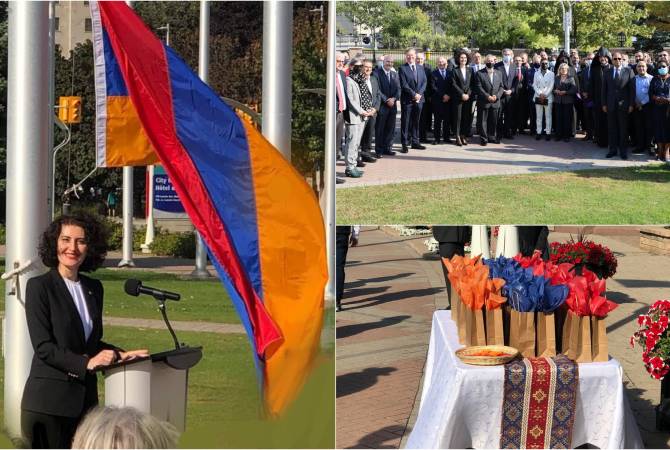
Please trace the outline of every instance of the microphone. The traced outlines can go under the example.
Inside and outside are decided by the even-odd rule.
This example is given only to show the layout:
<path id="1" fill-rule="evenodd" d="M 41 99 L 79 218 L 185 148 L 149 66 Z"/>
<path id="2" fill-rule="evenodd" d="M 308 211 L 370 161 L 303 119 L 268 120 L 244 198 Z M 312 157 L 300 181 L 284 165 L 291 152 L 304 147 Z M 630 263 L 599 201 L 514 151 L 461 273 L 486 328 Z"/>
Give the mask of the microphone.
<path id="1" fill-rule="evenodd" d="M 143 286 L 141 281 L 136 279 L 129 279 L 125 281 L 124 289 L 127 294 L 133 296 L 139 296 L 139 294 L 145 294 L 150 295 L 159 300 L 172 300 L 176 301 L 180 300 L 180 294 L 167 291 L 146 286 Z"/>

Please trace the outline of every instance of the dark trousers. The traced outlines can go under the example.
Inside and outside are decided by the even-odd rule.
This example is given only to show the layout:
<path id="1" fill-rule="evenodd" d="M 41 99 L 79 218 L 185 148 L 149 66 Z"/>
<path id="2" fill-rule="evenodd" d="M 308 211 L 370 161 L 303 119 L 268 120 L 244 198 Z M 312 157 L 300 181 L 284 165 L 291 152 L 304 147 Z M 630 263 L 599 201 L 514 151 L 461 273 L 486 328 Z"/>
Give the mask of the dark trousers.
<path id="1" fill-rule="evenodd" d="M 445 258 L 449 259 L 456 255 L 464 256 L 464 244 L 460 243 L 454 243 L 444 242 L 439 244 L 439 253 L 441 258 Z M 451 298 L 452 299 L 451 293 L 452 291 L 450 282 L 448 278 L 448 270 L 442 261 L 441 262 L 447 290 L 449 305 L 449 310 L 452 304 Z"/>
<path id="2" fill-rule="evenodd" d="M 620 156 L 627 156 L 628 132 L 628 128 L 629 114 L 627 108 L 617 108 L 611 112 L 608 107 L 607 119 L 608 139 L 610 152 L 618 152 Z"/>
<path id="3" fill-rule="evenodd" d="M 426 96 L 425 102 L 421 110 L 419 128 L 419 132 L 420 140 L 427 140 L 427 132 L 431 131 L 433 112 L 432 98 Z"/>
<path id="4" fill-rule="evenodd" d="M 526 95 L 523 90 L 522 92 L 518 93 L 516 97 L 512 97 L 513 99 L 513 111 L 514 115 L 512 125 L 512 133 L 517 134 L 523 132 L 527 127 L 529 116 L 529 103 Z"/>
<path id="5" fill-rule="evenodd" d="M 555 119 L 553 119 L 553 123 L 555 123 L 555 129 L 557 138 L 564 139 L 572 136 L 573 116 L 574 115 L 573 104 L 555 104 L 556 108 L 556 112 Z"/>
<path id="6" fill-rule="evenodd" d="M 529 94 L 530 96 L 527 103 L 529 110 L 529 125 L 530 123 L 529 129 L 531 134 L 535 134 L 536 128 L 536 110 L 533 98 L 532 99 L 532 94 Z"/>
<path id="7" fill-rule="evenodd" d="M 421 113 L 423 105 L 422 103 L 412 103 L 402 104 L 401 115 L 401 144 L 407 146 L 419 144 L 419 125 Z"/>
<path id="8" fill-rule="evenodd" d="M 465 102 L 461 101 L 455 101 L 452 98 L 452 109 L 451 113 L 452 121 L 452 127 L 457 136 L 465 136 L 470 135 L 472 123 L 472 102 L 469 100 Z"/>
<path id="9" fill-rule="evenodd" d="M 345 276 L 345 269 L 346 261 L 349 245 L 349 241 L 351 230 L 351 226 L 337 226 L 336 239 L 336 305 L 340 306 L 343 295 Z"/>
<path id="10" fill-rule="evenodd" d="M 496 131 L 497 127 L 499 108 L 485 108 L 478 105 L 477 118 L 477 127 L 480 138 L 486 141 L 493 141 L 497 139 Z"/>
<path id="11" fill-rule="evenodd" d="M 500 100 L 500 105 L 497 123 L 498 123 L 496 135 L 499 138 L 510 136 L 512 132 L 513 112 L 513 101 L 511 96 L 507 96 L 503 94 L 502 98 Z"/>
<path id="12" fill-rule="evenodd" d="M 386 104 L 382 104 L 381 108 L 376 119 L 375 128 L 375 151 L 379 154 L 391 150 L 395 131 L 397 111 L 397 107 L 389 108 Z"/>
<path id="13" fill-rule="evenodd" d="M 451 102 L 446 103 L 442 102 L 435 102 L 434 100 L 433 105 L 435 121 L 433 132 L 435 140 L 438 141 L 441 139 L 448 141 L 450 134 L 450 110 Z"/>
<path id="14" fill-rule="evenodd" d="M 339 157 L 342 153 L 342 142 L 344 135 L 344 118 L 342 112 L 337 112 L 336 115 L 336 153 Z"/>
<path id="15" fill-rule="evenodd" d="M 643 105 L 641 110 L 634 109 L 633 114 L 635 145 L 636 150 L 646 150 L 650 148 L 653 135 L 653 124 L 651 116 L 652 113 L 651 108 L 651 103 L 647 103 L 646 105 Z"/>
<path id="16" fill-rule="evenodd" d="M 594 136 L 593 125 L 593 108 L 588 108 L 583 103 L 582 114 L 583 112 L 582 119 L 582 128 L 587 136 Z"/>
<path id="17" fill-rule="evenodd" d="M 594 116 L 594 139 L 599 147 L 608 147 L 608 114 L 602 111 L 602 106 L 598 104 L 594 104 L 594 110 L 593 108 Z"/>
<path id="18" fill-rule="evenodd" d="M 72 440 L 81 417 L 74 418 L 68 417 L 58 416 L 22 410 L 21 415 L 21 425 L 23 434 L 29 447 L 34 449 L 51 448 L 71 448 L 72 444 Z"/>
<path id="19" fill-rule="evenodd" d="M 370 116 L 367 120 L 365 126 L 363 134 L 361 139 L 360 150 L 368 152 L 372 149 L 372 142 L 374 135 L 375 137 L 376 116 Z"/>

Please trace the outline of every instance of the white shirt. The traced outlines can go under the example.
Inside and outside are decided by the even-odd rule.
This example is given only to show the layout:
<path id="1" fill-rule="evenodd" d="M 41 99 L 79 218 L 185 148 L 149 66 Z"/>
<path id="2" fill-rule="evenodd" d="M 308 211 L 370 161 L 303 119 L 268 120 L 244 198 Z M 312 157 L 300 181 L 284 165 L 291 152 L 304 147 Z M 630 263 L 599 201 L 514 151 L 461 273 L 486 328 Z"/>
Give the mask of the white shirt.
<path id="1" fill-rule="evenodd" d="M 553 88 L 555 79 L 555 75 L 552 70 L 547 70 L 545 74 L 543 75 L 541 70 L 536 70 L 533 81 L 533 87 L 535 92 L 533 99 L 537 98 L 541 94 L 548 98 L 548 102 L 551 103 L 553 102 Z"/>
<path id="2" fill-rule="evenodd" d="M 366 83 L 369 91 L 372 95 L 372 88 L 370 79 L 369 77 L 366 79 Z"/>
<path id="3" fill-rule="evenodd" d="M 505 68 L 506 76 L 509 77 L 509 72 L 510 64 L 503 64 L 504 68 Z"/>
<path id="4" fill-rule="evenodd" d="M 461 67 L 460 70 L 462 74 L 464 81 L 466 78 L 466 69 L 465 67 Z"/>
<path id="5" fill-rule="evenodd" d="M 88 340 L 91 334 L 93 326 L 92 320 L 89 313 L 83 290 L 81 283 L 81 281 L 75 282 L 63 277 L 65 284 L 73 299 L 76 308 L 79 314 L 85 333 L 85 340 Z"/>

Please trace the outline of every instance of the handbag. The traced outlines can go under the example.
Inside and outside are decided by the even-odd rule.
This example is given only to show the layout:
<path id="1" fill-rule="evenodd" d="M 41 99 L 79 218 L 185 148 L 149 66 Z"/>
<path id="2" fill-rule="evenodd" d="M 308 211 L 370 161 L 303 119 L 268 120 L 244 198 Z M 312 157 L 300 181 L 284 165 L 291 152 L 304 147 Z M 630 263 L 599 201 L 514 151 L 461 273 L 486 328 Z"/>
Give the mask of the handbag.
<path id="1" fill-rule="evenodd" d="M 545 97 L 544 99 L 537 97 L 534 99 L 534 103 L 538 105 L 548 105 L 548 98 Z"/>

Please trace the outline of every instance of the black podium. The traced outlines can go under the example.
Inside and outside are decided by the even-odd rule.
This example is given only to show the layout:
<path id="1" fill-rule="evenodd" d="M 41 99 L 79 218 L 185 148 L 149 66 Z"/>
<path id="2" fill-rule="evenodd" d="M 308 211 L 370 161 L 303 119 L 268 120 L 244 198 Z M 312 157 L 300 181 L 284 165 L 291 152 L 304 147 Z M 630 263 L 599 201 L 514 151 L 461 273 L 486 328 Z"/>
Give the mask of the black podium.
<path id="1" fill-rule="evenodd" d="M 130 406 L 173 424 L 181 433 L 185 428 L 188 382 L 188 370 L 199 362 L 202 357 L 202 347 L 182 347 L 177 349 L 154 354 L 143 358 L 139 358 L 105 367 L 102 371 L 105 378 L 105 406 Z"/>

